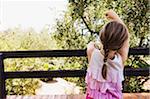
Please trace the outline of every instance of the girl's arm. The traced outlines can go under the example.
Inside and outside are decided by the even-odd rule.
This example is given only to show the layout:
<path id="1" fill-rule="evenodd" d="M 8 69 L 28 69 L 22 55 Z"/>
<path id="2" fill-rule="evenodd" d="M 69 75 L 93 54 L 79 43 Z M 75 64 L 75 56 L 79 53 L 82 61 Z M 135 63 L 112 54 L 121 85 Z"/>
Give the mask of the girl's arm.
<path id="1" fill-rule="evenodd" d="M 87 46 L 87 52 L 88 62 L 90 62 L 91 56 L 93 52 L 95 47 L 94 46 L 94 42 L 90 42 Z"/>
<path id="2" fill-rule="evenodd" d="M 127 32 L 128 34 L 128 39 L 126 40 L 121 48 L 121 49 L 118 50 L 118 52 L 121 56 L 124 63 L 125 62 L 128 56 L 129 46 L 129 32 Z M 106 17 L 108 20 L 117 21 L 121 23 L 127 28 L 126 26 L 119 16 L 116 14 L 117 13 L 112 10 L 110 10 L 106 12 Z M 128 30 L 129 29 L 127 29 L 127 30 Z"/>
<path id="3" fill-rule="evenodd" d="M 122 47 L 120 47 L 122 48 L 118 50 L 118 52 L 121 56 L 123 61 L 123 63 L 127 60 L 128 56 L 129 48 L 129 37 L 124 43 Z"/>

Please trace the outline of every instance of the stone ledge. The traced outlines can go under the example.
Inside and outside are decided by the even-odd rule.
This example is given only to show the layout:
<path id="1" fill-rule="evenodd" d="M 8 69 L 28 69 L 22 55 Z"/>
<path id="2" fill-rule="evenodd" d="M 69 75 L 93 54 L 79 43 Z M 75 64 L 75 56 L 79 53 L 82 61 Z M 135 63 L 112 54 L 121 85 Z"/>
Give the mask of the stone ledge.
<path id="1" fill-rule="evenodd" d="M 150 99 L 150 93 L 123 93 L 123 97 L 125 97 L 122 99 Z"/>
<path id="2" fill-rule="evenodd" d="M 9 96 L 8 94 L 7 99 L 85 99 L 85 95 L 43 95 L 42 97 L 42 95 L 28 96 L 23 96 L 19 95 L 21 96 L 11 95 Z M 123 97 L 125 97 L 122 99 L 150 99 L 150 93 L 123 93 Z"/>

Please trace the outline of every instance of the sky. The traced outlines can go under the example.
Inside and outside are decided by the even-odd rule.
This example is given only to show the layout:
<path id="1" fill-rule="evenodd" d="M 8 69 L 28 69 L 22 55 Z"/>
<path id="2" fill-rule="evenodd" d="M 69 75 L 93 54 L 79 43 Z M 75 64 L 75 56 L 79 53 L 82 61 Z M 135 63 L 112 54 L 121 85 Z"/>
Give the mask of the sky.
<path id="1" fill-rule="evenodd" d="M 7 30 L 5 29 L 11 28 L 18 27 L 18 26 L 22 28 L 27 29 L 31 27 L 35 29 L 36 31 L 40 31 L 45 26 L 50 26 L 50 29 L 55 23 L 56 18 L 60 18 L 64 14 L 64 10 L 65 12 L 67 8 L 67 1 L 69 0 L 0 0 L 0 31 Z"/>

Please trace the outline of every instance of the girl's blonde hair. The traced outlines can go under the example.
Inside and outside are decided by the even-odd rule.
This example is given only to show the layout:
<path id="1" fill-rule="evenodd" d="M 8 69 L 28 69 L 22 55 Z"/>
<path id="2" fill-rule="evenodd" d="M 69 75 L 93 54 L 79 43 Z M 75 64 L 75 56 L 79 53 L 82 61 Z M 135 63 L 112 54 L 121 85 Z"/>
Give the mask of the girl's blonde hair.
<path id="1" fill-rule="evenodd" d="M 112 50 L 116 51 L 120 49 L 123 45 L 123 44 L 128 38 L 128 29 L 122 24 L 116 21 L 112 21 L 108 23 L 107 23 L 105 27 L 100 31 L 100 38 L 103 45 L 104 55 L 104 63 L 102 69 L 102 75 L 105 80 L 107 76 L 107 66 L 106 64 L 107 60 L 109 51 Z"/>

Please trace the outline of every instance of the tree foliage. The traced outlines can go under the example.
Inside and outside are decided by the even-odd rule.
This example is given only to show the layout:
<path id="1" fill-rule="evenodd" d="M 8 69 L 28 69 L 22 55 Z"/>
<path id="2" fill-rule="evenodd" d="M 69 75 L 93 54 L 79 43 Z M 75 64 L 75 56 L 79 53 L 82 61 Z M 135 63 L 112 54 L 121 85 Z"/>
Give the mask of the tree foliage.
<path id="1" fill-rule="evenodd" d="M 53 40 L 51 38 L 49 34 L 47 29 L 43 29 L 40 33 L 35 32 L 33 29 L 30 29 L 26 31 L 21 29 L 21 27 L 17 27 L 19 28 L 9 29 L 0 33 L 0 50 L 3 51 L 7 51 L 26 50 L 41 50 L 56 49 L 56 42 Z M 9 58 L 11 59 L 5 59 L 4 61 L 5 71 L 24 71 L 43 70 L 48 70 L 54 67 L 51 63 L 53 59 L 54 58 L 21 58 L 13 59 Z M 6 91 L 8 95 L 24 95 L 28 94 L 32 95 L 35 94 L 35 90 L 39 87 L 38 79 L 9 79 L 7 80 L 6 81 Z"/>

